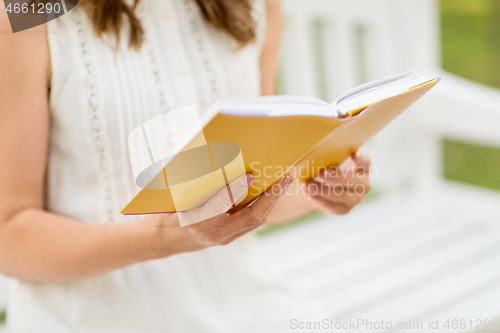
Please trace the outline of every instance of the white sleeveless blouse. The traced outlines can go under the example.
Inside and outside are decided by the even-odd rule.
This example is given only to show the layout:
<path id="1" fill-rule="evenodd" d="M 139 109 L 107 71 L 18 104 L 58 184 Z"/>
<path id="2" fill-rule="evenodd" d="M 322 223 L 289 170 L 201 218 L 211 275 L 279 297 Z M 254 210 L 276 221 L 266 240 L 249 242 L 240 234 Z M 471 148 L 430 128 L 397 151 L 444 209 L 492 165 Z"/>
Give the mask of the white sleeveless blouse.
<path id="1" fill-rule="evenodd" d="M 259 61 L 264 37 L 265 12 L 263 0 L 255 1 L 255 16 L 259 23 L 257 42 L 241 49 L 229 35 L 207 24 L 194 0 L 142 0 L 138 12 L 146 31 L 146 42 L 138 52 L 128 49 L 128 26 L 123 28 L 119 46 L 113 37 L 96 38 L 87 15 L 77 8 L 59 19 L 48 24 L 48 35 L 52 67 L 52 82 L 50 96 L 51 130 L 47 185 L 47 206 L 50 211 L 91 223 L 128 221 L 138 217 L 122 216 L 119 211 L 138 190 L 133 178 L 128 155 L 127 136 L 135 127 L 161 113 L 195 103 L 200 112 L 220 98 L 248 98 L 260 95 Z M 16 282 L 12 289 L 8 313 L 9 333 L 15 333 L 181 332 L 250 333 L 289 331 L 291 319 L 312 320 L 318 313 L 306 300 L 286 286 L 261 254 L 256 239 L 250 234 L 229 245 L 138 264 L 97 277 L 71 283 L 36 283 Z M 182 133 L 176 133 L 174 124 L 169 124 L 173 140 L 178 140 Z"/>

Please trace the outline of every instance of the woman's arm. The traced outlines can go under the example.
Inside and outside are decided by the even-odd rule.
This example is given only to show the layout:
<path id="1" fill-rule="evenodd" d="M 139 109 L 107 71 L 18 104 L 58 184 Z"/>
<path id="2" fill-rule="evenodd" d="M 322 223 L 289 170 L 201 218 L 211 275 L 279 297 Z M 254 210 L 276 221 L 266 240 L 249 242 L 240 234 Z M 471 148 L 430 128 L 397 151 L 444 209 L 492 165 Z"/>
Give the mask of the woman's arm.
<path id="1" fill-rule="evenodd" d="M 225 245 L 260 226 L 266 221 L 277 200 L 291 182 L 291 177 L 286 177 L 250 207 L 246 207 L 233 215 L 227 217 L 223 198 L 218 194 L 199 210 L 208 217 L 205 221 L 181 228 L 178 214 L 165 214 L 153 215 L 137 222 L 90 224 L 46 211 L 44 205 L 44 186 L 50 125 L 48 101 L 50 74 L 49 50 L 45 25 L 31 29 L 25 33 L 12 34 L 3 2 L 0 7 L 0 143 L 0 231 L 0 272 L 25 280 L 54 282 L 77 280 L 105 273 L 134 263 L 202 249 L 210 246 Z M 242 178 L 236 187 L 249 187 L 254 178 L 250 175 Z"/>
<path id="2" fill-rule="evenodd" d="M 0 43 L 0 142 L 0 224 L 0 270 L 4 273 L 24 279 L 35 280 L 67 280 L 96 274 L 148 258 L 152 254 L 147 252 L 148 246 L 146 237 L 137 237 L 138 232 L 145 234 L 145 229 L 132 224 L 121 226 L 113 224 L 93 225 L 84 223 L 48 212 L 44 210 L 44 178 L 46 169 L 49 132 L 48 91 L 50 75 L 50 65 L 47 35 L 45 24 L 23 33 L 10 34 L 10 26 L 2 3 L 0 11 Z"/>
<path id="3" fill-rule="evenodd" d="M 261 91 L 262 95 L 272 95 L 276 94 L 276 87 L 277 65 L 279 51 L 281 42 L 283 22 L 281 4 L 281 0 L 266 0 L 266 37 L 260 60 L 261 78 Z"/>

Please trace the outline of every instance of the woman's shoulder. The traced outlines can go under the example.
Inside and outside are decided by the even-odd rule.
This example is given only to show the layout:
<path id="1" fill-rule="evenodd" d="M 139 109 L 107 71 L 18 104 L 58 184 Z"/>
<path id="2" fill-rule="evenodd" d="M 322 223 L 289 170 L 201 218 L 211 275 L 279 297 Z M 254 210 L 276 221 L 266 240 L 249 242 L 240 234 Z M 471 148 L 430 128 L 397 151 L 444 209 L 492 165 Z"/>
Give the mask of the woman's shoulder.
<path id="1" fill-rule="evenodd" d="M 50 59 L 46 23 L 21 32 L 13 33 L 8 16 L 3 3 L 0 6 L 0 45 L 3 45 L 0 49 L 0 69 L 7 84 L 11 80 L 25 79 L 34 80 L 40 79 L 49 82 L 50 74 Z"/>

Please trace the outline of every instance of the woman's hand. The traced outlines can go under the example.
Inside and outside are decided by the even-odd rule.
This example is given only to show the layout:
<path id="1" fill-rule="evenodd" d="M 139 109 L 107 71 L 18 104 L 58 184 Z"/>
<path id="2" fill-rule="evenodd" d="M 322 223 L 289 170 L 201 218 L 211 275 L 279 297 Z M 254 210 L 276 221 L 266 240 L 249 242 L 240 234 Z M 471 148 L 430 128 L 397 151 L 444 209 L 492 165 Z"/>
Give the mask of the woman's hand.
<path id="1" fill-rule="evenodd" d="M 363 200 L 365 195 L 370 189 L 371 185 L 369 176 L 370 166 L 370 160 L 367 154 L 359 151 L 357 151 L 341 164 L 338 166 L 333 166 L 326 169 L 317 177 L 305 183 L 305 188 L 315 207 L 326 213 L 341 214 L 346 214 L 355 206 Z"/>
<path id="2" fill-rule="evenodd" d="M 293 179 L 289 174 L 275 184 L 263 194 L 250 206 L 245 207 L 232 215 L 225 213 L 232 207 L 227 202 L 227 190 L 223 189 L 203 206 L 185 213 L 169 214 L 163 214 L 149 217 L 139 222 L 151 231 L 150 236 L 155 258 L 160 258 L 180 253 L 199 250 L 212 246 L 226 245 L 238 238 L 254 230 L 264 224 L 279 198 L 284 194 L 287 187 L 292 183 Z M 233 197 L 238 198 L 240 193 L 246 193 L 246 189 L 250 186 L 254 179 L 251 174 L 247 174 L 232 182 L 230 186 Z M 181 228 L 181 224 L 190 224 Z"/>

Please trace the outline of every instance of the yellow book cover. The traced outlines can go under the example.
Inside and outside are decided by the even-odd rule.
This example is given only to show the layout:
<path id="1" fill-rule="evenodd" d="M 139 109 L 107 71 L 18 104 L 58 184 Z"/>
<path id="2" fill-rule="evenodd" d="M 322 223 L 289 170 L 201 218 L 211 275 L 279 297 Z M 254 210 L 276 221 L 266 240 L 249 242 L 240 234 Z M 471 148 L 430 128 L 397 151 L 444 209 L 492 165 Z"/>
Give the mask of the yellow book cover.
<path id="1" fill-rule="evenodd" d="M 193 138 L 187 147 L 196 147 L 176 156 L 121 210 L 121 214 L 144 214 L 183 211 L 200 206 L 227 184 L 242 174 L 235 161 L 242 157 L 246 172 L 252 172 L 255 178 L 247 196 L 238 204 L 237 208 L 248 204 L 269 188 L 290 169 L 295 167 L 300 169 L 299 179 L 303 181 L 315 176 L 321 167 L 336 165 L 340 163 L 436 85 L 440 79 L 425 80 L 419 76 L 420 81 L 415 81 L 415 75 L 412 80 L 406 80 L 407 87 L 403 89 L 404 85 L 394 86 L 387 91 L 388 84 L 396 80 L 391 79 L 353 90 L 330 106 L 339 105 L 338 110 L 342 109 L 340 102 L 345 101 L 344 112 L 333 113 L 327 117 L 325 113 L 311 114 L 307 112 L 300 116 L 300 109 L 291 115 L 276 113 L 271 116 L 259 112 L 251 113 L 252 107 L 243 108 L 245 112 L 225 112 L 224 109 L 232 109 L 216 105 L 212 117 L 203 124 L 203 129 L 206 145 L 195 144 L 200 135 Z M 179 197 L 174 201 L 171 192 L 182 190 L 190 194 Z M 308 107 L 303 100 L 291 98 L 288 103 L 301 103 L 304 110 Z M 167 174 L 176 174 L 176 170 L 180 177 L 167 177 Z M 375 87 L 383 87 L 377 92 L 373 92 Z M 268 103 L 267 108 L 273 108 L 273 103 Z M 368 90 L 371 96 L 362 95 Z"/>

